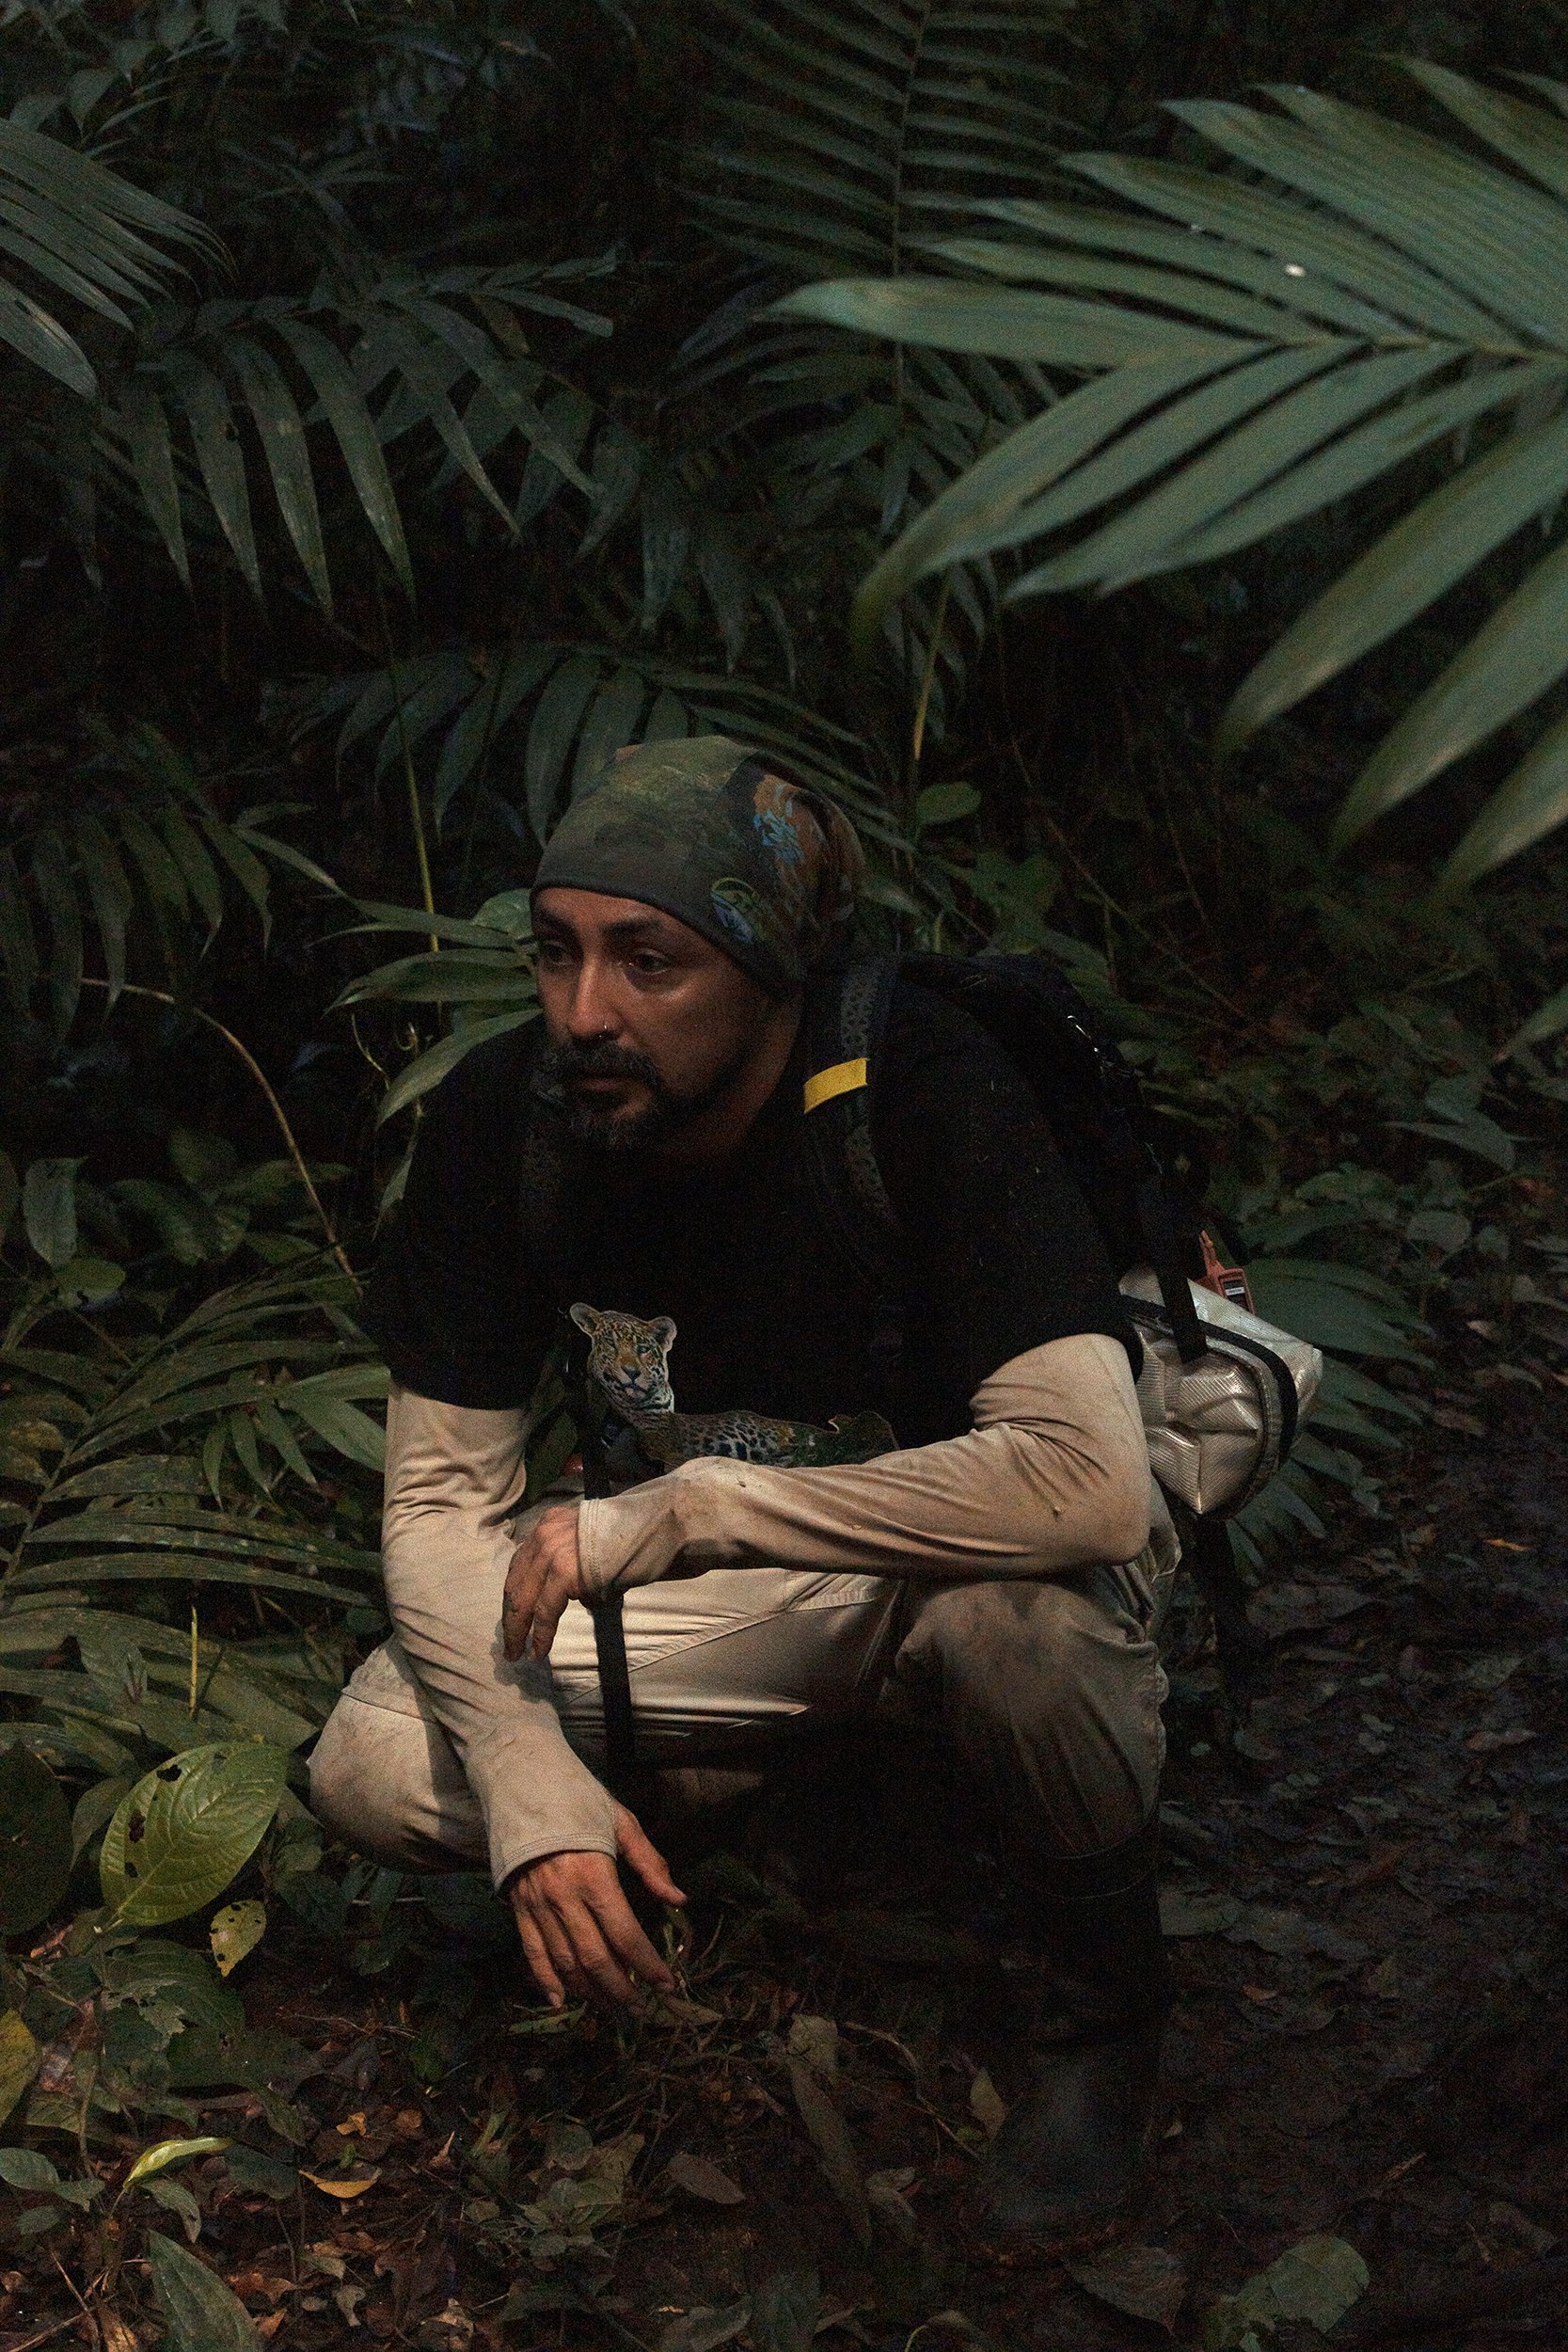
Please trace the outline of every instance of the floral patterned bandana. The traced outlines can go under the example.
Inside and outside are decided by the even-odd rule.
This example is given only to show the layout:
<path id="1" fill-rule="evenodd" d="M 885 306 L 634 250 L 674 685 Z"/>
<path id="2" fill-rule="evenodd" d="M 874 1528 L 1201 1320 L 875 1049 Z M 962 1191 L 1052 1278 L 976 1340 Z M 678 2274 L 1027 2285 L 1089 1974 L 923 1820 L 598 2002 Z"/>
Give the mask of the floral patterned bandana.
<path id="1" fill-rule="evenodd" d="M 532 890 L 567 886 L 638 900 L 671 914 L 720 947 L 775 998 L 792 994 L 850 919 L 864 858 L 847 818 L 827 800 L 768 771 L 760 755 L 721 735 L 628 746 L 566 813 L 544 850 Z"/>

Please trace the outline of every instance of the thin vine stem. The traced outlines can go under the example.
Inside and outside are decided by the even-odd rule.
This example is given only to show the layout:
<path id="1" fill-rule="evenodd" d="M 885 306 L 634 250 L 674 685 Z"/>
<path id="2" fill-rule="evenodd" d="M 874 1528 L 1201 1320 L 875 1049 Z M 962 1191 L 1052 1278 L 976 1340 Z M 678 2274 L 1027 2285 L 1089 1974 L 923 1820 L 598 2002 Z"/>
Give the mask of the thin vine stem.
<path id="1" fill-rule="evenodd" d="M 436 915 L 432 874 L 424 818 L 405 722 L 404 703 L 389 626 L 378 581 L 376 599 L 388 676 L 391 684 L 395 721 L 409 806 L 411 826 L 417 859 L 422 902 L 428 914 Z M 432 953 L 440 953 L 441 942 L 434 930 L 428 935 Z"/>
<path id="2" fill-rule="evenodd" d="M 261 1068 L 241 1040 L 220 1021 L 198 1007 L 182 1003 L 170 993 L 126 981 L 116 993 L 158 1001 L 198 1020 L 225 1040 L 247 1069 L 268 1104 L 296 1172 L 316 1213 L 330 1248 L 343 1271 L 358 1291 L 360 1282 L 343 1249 L 331 1218 L 318 1192 L 285 1110 Z M 109 981 L 85 976 L 82 985 L 108 991 Z"/>

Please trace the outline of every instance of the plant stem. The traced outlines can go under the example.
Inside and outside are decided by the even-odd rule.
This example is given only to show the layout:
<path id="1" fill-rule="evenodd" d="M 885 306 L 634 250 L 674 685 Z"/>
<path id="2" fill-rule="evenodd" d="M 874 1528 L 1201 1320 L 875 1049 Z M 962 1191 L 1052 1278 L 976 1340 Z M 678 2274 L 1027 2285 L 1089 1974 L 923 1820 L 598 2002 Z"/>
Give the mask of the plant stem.
<path id="1" fill-rule="evenodd" d="M 126 981 L 119 992 L 157 1001 L 194 1017 L 217 1033 L 240 1057 L 261 1089 L 272 1112 L 296 1172 L 316 1213 L 330 1248 L 341 1268 L 357 1290 L 361 1285 L 341 1246 L 330 1217 L 319 1195 L 284 1109 L 261 1067 L 240 1039 L 214 1016 L 195 1005 L 183 1004 L 170 993 Z M 108 981 L 84 976 L 83 986 L 108 990 Z"/>
<path id="2" fill-rule="evenodd" d="M 943 579 L 933 619 L 929 644 L 912 724 L 911 747 L 911 776 L 917 777 L 940 645 L 945 622 L 952 575 L 950 571 Z"/>
<path id="3" fill-rule="evenodd" d="M 411 825 L 419 870 L 422 902 L 428 914 L 435 915 L 435 906 L 431 867 L 423 815 L 405 723 L 404 703 L 389 628 L 378 580 L 376 597 L 388 676 L 391 684 L 395 720 L 409 805 Z M 431 952 L 439 954 L 441 943 L 434 931 L 430 935 Z"/>

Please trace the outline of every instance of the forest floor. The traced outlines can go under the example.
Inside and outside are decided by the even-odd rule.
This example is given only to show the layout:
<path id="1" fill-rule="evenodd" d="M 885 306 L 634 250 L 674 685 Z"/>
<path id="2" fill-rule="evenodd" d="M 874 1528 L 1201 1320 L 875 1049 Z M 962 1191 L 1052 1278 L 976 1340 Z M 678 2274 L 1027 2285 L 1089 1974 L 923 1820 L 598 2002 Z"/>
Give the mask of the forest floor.
<path id="1" fill-rule="evenodd" d="M 1006 1980 L 975 1933 L 989 1892 L 961 1798 L 921 1754 L 889 1740 L 771 1792 L 705 1854 L 671 1843 L 694 1895 L 686 1995 L 636 2025 L 547 2017 L 529 2002 L 517 1960 L 450 1882 L 431 1900 L 384 1877 L 361 1890 L 357 1945 L 286 1922 L 251 1963 L 250 2011 L 299 2045 L 281 2137 L 245 2092 L 206 2104 L 205 2130 L 234 2132 L 259 2152 L 247 2183 L 212 2157 L 201 2249 L 232 2280 L 275 2352 L 386 2340 L 435 2352 L 644 2346 L 666 2352 L 862 2345 L 1124 2352 L 1171 2340 L 1220 2348 L 1270 2342 L 1264 2323 L 1220 2302 L 1304 2240 L 1332 2288 L 1354 2247 L 1370 2277 L 1330 2340 L 1472 2351 L 1568 2341 L 1568 1923 L 1561 1834 L 1568 1798 L 1568 1388 L 1510 1375 L 1477 1346 L 1468 1371 L 1449 1360 L 1433 1426 L 1388 1477 L 1382 1519 L 1350 1513 L 1253 1600 L 1272 1646 L 1233 1714 L 1201 1652 L 1175 1676 L 1164 1882 L 1178 1996 L 1146 2189 L 1115 2242 L 1071 2264 L 987 2248 L 964 2231 L 964 2194 L 1008 2091 Z M 8 2273 L 0 2346 L 32 2343 L 40 2308 Z M 1277 2352 L 1323 2339 L 1286 2319 Z"/>

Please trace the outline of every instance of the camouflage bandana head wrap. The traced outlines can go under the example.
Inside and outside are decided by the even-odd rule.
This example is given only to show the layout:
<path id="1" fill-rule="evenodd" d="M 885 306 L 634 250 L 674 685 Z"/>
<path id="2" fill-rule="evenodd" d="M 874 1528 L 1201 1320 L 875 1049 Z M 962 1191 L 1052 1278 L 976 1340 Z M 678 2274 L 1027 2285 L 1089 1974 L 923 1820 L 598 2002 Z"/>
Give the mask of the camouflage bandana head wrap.
<path id="1" fill-rule="evenodd" d="M 643 902 L 677 918 L 724 951 L 772 996 L 791 995 L 849 920 L 864 859 L 852 827 L 829 801 L 768 771 L 760 755 L 721 735 L 648 743 L 625 749 L 561 820 L 543 853 L 532 889 L 577 888 Z"/>

